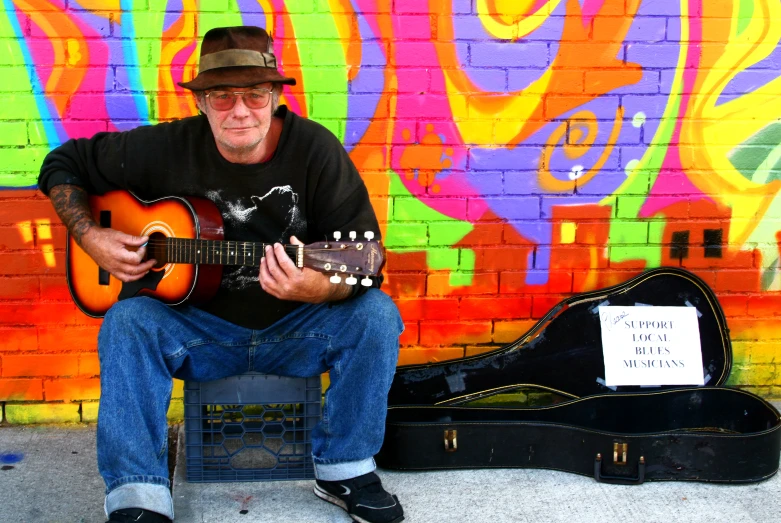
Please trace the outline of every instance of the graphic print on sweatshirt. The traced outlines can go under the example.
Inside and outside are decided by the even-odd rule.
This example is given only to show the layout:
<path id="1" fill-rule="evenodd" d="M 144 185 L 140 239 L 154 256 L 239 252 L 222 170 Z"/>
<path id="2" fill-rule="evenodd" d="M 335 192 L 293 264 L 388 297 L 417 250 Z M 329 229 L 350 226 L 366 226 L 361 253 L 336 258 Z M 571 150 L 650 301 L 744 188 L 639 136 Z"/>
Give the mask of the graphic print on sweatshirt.
<path id="1" fill-rule="evenodd" d="M 272 187 L 264 196 L 251 195 L 247 197 L 224 196 L 225 191 L 210 191 L 205 195 L 217 205 L 222 213 L 226 231 L 231 231 L 230 235 L 238 239 L 245 235 L 251 240 L 260 236 L 267 243 L 279 242 L 285 244 L 290 242 L 290 236 L 302 236 L 306 230 L 306 222 L 298 205 L 299 195 L 295 193 L 290 185 Z M 244 290 L 253 285 L 259 285 L 258 278 L 259 267 L 239 267 L 225 266 L 223 272 L 221 287 L 231 290 Z M 242 232 L 249 233 L 242 236 Z"/>

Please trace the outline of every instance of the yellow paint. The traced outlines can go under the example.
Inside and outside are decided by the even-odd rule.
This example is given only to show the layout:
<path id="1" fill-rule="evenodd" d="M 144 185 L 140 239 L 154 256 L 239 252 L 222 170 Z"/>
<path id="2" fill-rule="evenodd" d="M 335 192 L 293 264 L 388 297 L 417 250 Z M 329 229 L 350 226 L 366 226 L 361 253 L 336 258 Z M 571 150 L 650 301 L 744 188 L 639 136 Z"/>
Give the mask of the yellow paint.
<path id="1" fill-rule="evenodd" d="M 275 34 L 275 24 L 274 9 L 272 5 L 270 0 L 257 0 L 263 11 L 265 15 L 265 19 L 266 23 L 265 28 L 268 34 L 274 36 Z"/>
<path id="2" fill-rule="evenodd" d="M 571 244 L 575 242 L 576 232 L 576 224 L 573 222 L 564 222 L 561 224 L 560 237 L 560 244 Z"/>
<path id="3" fill-rule="evenodd" d="M 545 15 L 555 9 L 562 0 L 550 0 L 533 13 L 528 13 L 537 0 L 477 0 L 476 11 L 484 28 L 491 36 L 504 40 L 514 40 L 524 37 L 538 28 L 546 19 Z"/>
<path id="4" fill-rule="evenodd" d="M 12 424 L 58 423 L 76 423 L 81 420 L 79 412 L 80 403 L 68 403 L 62 404 L 51 403 L 47 404 L 6 404 L 5 409 L 6 421 Z"/>
<path id="5" fill-rule="evenodd" d="M 54 252 L 54 246 L 51 242 L 52 238 L 51 227 L 49 220 L 35 220 L 36 228 L 39 242 L 41 240 L 46 240 L 48 243 L 41 243 L 40 248 L 44 256 L 44 260 L 47 267 L 52 268 L 56 266 L 56 260 Z"/>
<path id="6" fill-rule="evenodd" d="M 17 228 L 18 228 L 23 241 L 23 242 L 28 243 L 33 243 L 33 238 L 32 225 L 30 221 L 25 221 L 17 223 Z"/>
<path id="7" fill-rule="evenodd" d="M 75 39 L 71 38 L 67 40 L 67 46 L 68 66 L 75 66 L 79 64 L 82 59 L 82 55 L 80 51 L 81 47 L 80 42 Z"/>
<path id="8" fill-rule="evenodd" d="M 108 19 L 110 19 L 110 15 L 114 14 L 114 20 L 118 22 L 121 15 L 121 11 L 120 0 L 78 0 L 78 5 L 82 8 L 89 10 L 94 15 Z"/>

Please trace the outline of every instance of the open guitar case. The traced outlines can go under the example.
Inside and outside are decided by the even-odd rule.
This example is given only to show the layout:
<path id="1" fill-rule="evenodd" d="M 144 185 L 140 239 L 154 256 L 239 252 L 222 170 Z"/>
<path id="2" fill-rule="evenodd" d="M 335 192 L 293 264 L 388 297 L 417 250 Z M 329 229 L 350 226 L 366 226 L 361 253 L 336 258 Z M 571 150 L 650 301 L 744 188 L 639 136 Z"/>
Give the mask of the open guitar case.
<path id="1" fill-rule="evenodd" d="M 509 345 L 481 355 L 441 363 L 398 367 L 390 392 L 385 441 L 375 461 L 383 468 L 403 470 L 486 468 L 546 468 L 592 476 L 600 482 L 636 484 L 651 480 L 683 480 L 738 483 L 762 481 L 777 473 L 781 451 L 781 421 L 778 411 L 769 403 L 747 391 L 724 387 L 733 363 L 729 333 L 722 310 L 712 290 L 697 276 L 677 268 L 652 269 L 622 284 L 602 290 L 576 295 L 559 303 L 527 333 Z M 605 386 L 599 305 L 696 307 L 702 351 L 704 386 L 673 387 Z M 474 406 L 475 401 L 490 399 L 525 388 L 548 391 L 565 400 L 544 407 Z"/>

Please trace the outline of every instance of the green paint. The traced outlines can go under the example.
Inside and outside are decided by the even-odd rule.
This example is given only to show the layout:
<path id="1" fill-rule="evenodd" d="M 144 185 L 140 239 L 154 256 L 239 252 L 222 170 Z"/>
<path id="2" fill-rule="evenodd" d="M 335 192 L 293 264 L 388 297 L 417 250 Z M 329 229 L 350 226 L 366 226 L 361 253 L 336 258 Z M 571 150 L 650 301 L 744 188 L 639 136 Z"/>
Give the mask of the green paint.
<path id="1" fill-rule="evenodd" d="M 466 222 L 450 219 L 445 222 L 429 222 L 429 244 L 433 246 L 436 245 L 454 245 L 474 229 L 473 224 Z"/>
<path id="2" fill-rule="evenodd" d="M 41 116 L 36 101 L 25 64 L 24 56 L 13 28 L 7 15 L 16 16 L 11 12 L 0 13 L 0 37 L 4 38 L 3 45 L 0 45 L 0 64 L 14 65 L 18 67 L 1 69 L 3 102 L 0 106 L 0 120 L 18 120 L 18 122 L 5 122 L 0 128 L 0 143 L 3 147 L 0 151 L 0 186 L 9 187 L 20 187 L 32 185 L 36 182 L 37 174 L 42 158 L 35 148 L 29 149 L 25 147 L 28 143 L 26 121 L 40 121 Z"/>
<path id="3" fill-rule="evenodd" d="M 763 292 L 769 291 L 773 285 L 775 281 L 778 274 L 779 264 L 779 259 L 777 258 L 771 262 L 770 266 L 763 269 L 761 276 L 761 288 Z"/>
<path id="4" fill-rule="evenodd" d="M 609 245 L 624 244 L 645 244 L 648 240 L 648 223 L 642 221 L 638 222 L 632 221 L 628 221 L 619 227 L 611 228 L 609 240 Z"/>
<path id="5" fill-rule="evenodd" d="M 473 273 L 469 272 L 459 272 L 455 271 L 450 273 L 449 279 L 449 283 L 451 287 L 467 287 L 472 285 L 473 279 Z"/>
<path id="6" fill-rule="evenodd" d="M 735 168 L 747 179 L 759 184 L 766 183 L 771 179 L 779 176 L 774 171 L 777 164 L 781 157 L 781 123 L 771 123 L 761 129 L 745 141 L 730 151 L 728 158 Z"/>
<path id="7" fill-rule="evenodd" d="M 311 14 L 314 13 L 330 13 L 330 3 L 326 0 L 290 0 L 285 3 L 290 15 L 300 52 L 300 56 L 303 85 L 308 92 L 314 92 L 309 87 L 317 83 L 317 90 L 330 92 L 335 97 L 344 99 L 339 103 L 333 103 L 332 107 L 321 105 L 317 107 L 317 99 L 313 97 L 313 109 L 320 113 L 311 115 L 314 120 L 329 119 L 344 121 L 347 117 L 347 65 L 343 46 L 339 43 L 340 37 L 333 16 L 329 14 Z M 317 73 L 322 66 L 339 67 L 343 73 L 340 78 L 335 75 L 323 76 Z M 335 130 L 331 124 L 330 128 L 340 141 L 344 141 L 344 130 L 342 126 Z"/>
<path id="8" fill-rule="evenodd" d="M 426 251 L 428 268 L 432 270 L 441 270 L 452 269 L 458 267 L 459 261 L 459 250 L 455 249 L 441 248 L 439 249 L 429 249 Z"/>
<path id="9" fill-rule="evenodd" d="M 750 23 L 754 10 L 754 4 L 755 0 L 738 0 L 739 4 L 738 19 L 738 24 L 736 30 L 736 36 L 740 36 Z"/>
<path id="10" fill-rule="evenodd" d="M 27 125 L 23 122 L 0 122 L 0 146 L 22 146 L 27 145 L 28 141 L 27 136 Z"/>

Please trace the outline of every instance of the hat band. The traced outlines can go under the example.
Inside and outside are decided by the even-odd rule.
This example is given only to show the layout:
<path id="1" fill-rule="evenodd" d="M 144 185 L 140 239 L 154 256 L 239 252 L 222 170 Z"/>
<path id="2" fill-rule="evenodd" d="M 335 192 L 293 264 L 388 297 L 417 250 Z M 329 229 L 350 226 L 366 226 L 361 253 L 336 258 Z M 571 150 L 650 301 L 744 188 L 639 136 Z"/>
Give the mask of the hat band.
<path id="1" fill-rule="evenodd" d="M 271 68 L 277 69 L 276 60 L 274 55 L 270 53 L 263 53 L 251 50 L 233 49 L 229 49 L 202 56 L 200 60 L 199 73 L 214 69 L 229 67 L 244 66 L 253 66 Z"/>

